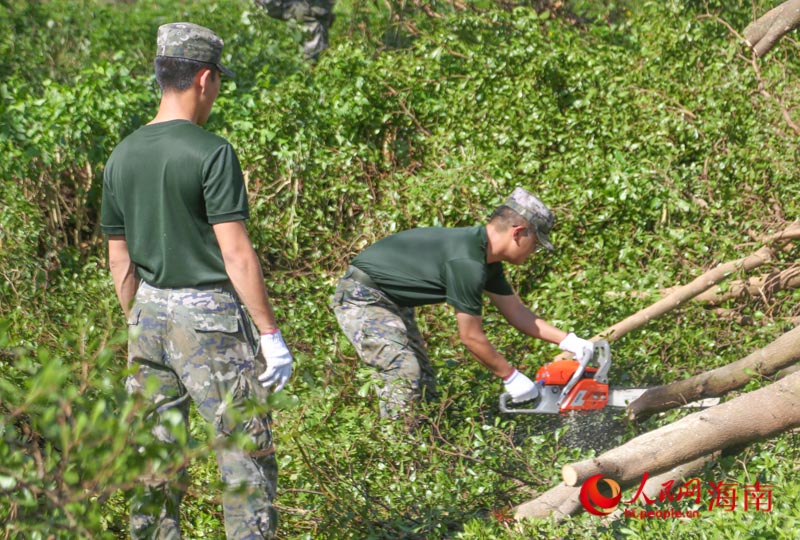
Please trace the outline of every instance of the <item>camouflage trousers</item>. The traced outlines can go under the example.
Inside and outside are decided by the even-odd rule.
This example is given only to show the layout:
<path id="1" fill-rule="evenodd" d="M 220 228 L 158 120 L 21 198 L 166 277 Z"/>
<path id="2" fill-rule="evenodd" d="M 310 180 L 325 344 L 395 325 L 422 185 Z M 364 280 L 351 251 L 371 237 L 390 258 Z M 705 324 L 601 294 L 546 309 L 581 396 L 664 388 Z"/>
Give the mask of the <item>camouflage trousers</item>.
<path id="1" fill-rule="evenodd" d="M 178 427 L 180 437 L 175 436 L 175 429 L 159 422 L 154 431 L 155 439 L 177 457 L 184 449 L 178 441 L 188 439 L 189 398 L 194 402 L 200 415 L 213 426 L 219 443 L 216 455 L 224 487 L 223 506 L 227 538 L 241 540 L 274 538 L 278 515 L 273 506 L 277 480 L 277 464 L 274 454 L 269 415 L 249 412 L 248 403 L 266 401 L 268 392 L 258 384 L 257 377 L 266 367 L 262 356 L 257 353 L 254 326 L 233 292 L 220 288 L 160 289 L 141 283 L 128 320 L 129 336 L 129 367 L 136 370 L 127 380 L 127 391 L 148 396 L 159 419 L 179 411 L 184 421 Z M 132 539 L 180 539 L 179 506 L 189 480 L 185 468 L 174 478 L 148 478 L 132 497 L 130 531 Z M 232 442 L 233 437 L 244 435 L 248 441 L 247 450 Z"/>
<path id="2" fill-rule="evenodd" d="M 257 4 L 266 10 L 269 16 L 286 21 L 293 20 L 304 26 L 307 36 L 303 47 L 304 57 L 309 60 L 316 60 L 320 53 L 328 47 L 328 31 L 335 18 L 333 11 L 334 0 L 255 0 Z"/>
<path id="3" fill-rule="evenodd" d="M 361 272 L 351 267 L 339 281 L 331 304 L 340 326 L 360 357 L 366 364 L 375 368 L 383 385 L 378 392 L 381 417 L 398 418 L 406 412 L 410 403 L 421 398 L 428 399 L 435 397 L 435 376 L 422 338 L 415 320 L 413 308 L 398 306 L 378 289 L 368 286 L 353 278 L 353 273 Z"/>

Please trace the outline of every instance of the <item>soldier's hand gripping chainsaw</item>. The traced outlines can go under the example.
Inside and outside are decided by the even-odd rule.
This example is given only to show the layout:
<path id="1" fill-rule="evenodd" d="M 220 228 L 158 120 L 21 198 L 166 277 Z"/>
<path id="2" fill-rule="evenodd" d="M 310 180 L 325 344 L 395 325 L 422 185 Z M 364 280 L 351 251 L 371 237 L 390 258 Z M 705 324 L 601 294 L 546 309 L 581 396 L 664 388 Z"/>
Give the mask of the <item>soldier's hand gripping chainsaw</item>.
<path id="1" fill-rule="evenodd" d="M 593 356 L 581 362 L 569 359 L 553 361 L 541 367 L 536 374 L 535 382 L 539 387 L 539 396 L 524 407 L 509 406 L 510 395 L 504 392 L 500 397 L 500 410 L 504 413 L 563 414 L 572 411 L 589 411 L 602 409 L 606 407 L 625 407 L 644 393 L 648 388 L 608 388 L 608 374 L 611 364 L 611 356 L 609 344 L 606 340 L 595 342 Z M 682 408 L 700 408 L 712 406 L 719 402 L 719 398 L 710 398 L 683 405 Z"/>

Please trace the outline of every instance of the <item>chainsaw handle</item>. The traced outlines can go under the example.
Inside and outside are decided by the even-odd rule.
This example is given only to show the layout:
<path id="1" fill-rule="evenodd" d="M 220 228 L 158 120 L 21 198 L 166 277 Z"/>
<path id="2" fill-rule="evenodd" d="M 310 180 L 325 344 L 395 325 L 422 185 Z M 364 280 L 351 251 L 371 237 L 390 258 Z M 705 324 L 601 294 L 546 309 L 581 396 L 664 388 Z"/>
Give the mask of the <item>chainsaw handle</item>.
<path id="1" fill-rule="evenodd" d="M 591 356 L 580 361 L 578 367 L 562 390 L 557 403 L 560 408 L 561 405 L 566 397 L 577 383 L 582 378 L 586 368 L 591 359 Z"/>
<path id="2" fill-rule="evenodd" d="M 536 405 L 534 408 L 523 408 L 509 407 L 508 404 L 511 399 L 511 395 L 506 391 L 499 396 L 499 407 L 501 412 L 507 414 L 520 414 L 543 413 L 555 412 L 555 409 L 551 410 L 547 410 L 550 408 L 543 408 L 543 402 L 541 398 L 541 395 L 531 402 Z"/>
<path id="3" fill-rule="evenodd" d="M 500 395 L 499 402 L 499 408 L 502 413 L 512 413 L 517 411 L 508 408 L 507 405 L 508 401 L 511 397 L 508 392 L 505 392 Z"/>

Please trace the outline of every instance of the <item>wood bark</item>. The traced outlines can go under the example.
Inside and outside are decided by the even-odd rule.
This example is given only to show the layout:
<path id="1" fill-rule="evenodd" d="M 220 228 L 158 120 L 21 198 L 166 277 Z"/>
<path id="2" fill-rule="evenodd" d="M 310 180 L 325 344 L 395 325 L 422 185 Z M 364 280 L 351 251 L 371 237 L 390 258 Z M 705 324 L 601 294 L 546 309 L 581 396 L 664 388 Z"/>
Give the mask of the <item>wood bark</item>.
<path id="1" fill-rule="evenodd" d="M 800 268 L 792 267 L 780 272 L 776 272 L 766 275 L 731 282 L 727 288 L 717 287 L 707 290 L 695 297 L 693 301 L 711 305 L 717 305 L 725 301 L 742 297 L 748 297 L 771 296 L 780 291 L 800 288 Z"/>
<path id="2" fill-rule="evenodd" d="M 775 380 L 779 380 L 799 371 L 800 371 L 800 364 L 795 364 L 777 372 L 775 376 Z"/>
<path id="3" fill-rule="evenodd" d="M 757 57 L 762 57 L 766 54 L 779 42 L 782 37 L 800 25 L 800 0 L 788 0 L 768 12 L 746 27 L 743 33 L 746 42 L 752 49 Z"/>
<path id="4" fill-rule="evenodd" d="M 628 405 L 627 416 L 630 421 L 640 421 L 655 413 L 673 408 L 702 398 L 718 396 L 743 386 L 755 376 L 769 376 L 788 366 L 800 361 L 800 326 L 781 336 L 770 344 L 737 361 L 713 370 L 705 372 L 689 378 L 649 389 L 638 398 Z"/>
<path id="5" fill-rule="evenodd" d="M 657 500 L 665 484 L 670 482 L 679 483 L 684 482 L 699 473 L 705 464 L 717 457 L 720 453 L 715 453 L 703 456 L 689 462 L 681 464 L 659 475 L 649 477 L 645 483 L 643 489 L 643 493 L 648 499 Z M 621 518 L 625 512 L 621 509 L 618 509 L 608 516 L 608 521 L 614 521 Z"/>
<path id="6" fill-rule="evenodd" d="M 621 446 L 606 452 L 597 457 L 564 466 L 562 472 L 564 483 L 569 486 L 579 485 L 592 475 L 603 474 L 623 484 L 642 477 L 644 473 L 658 474 L 680 463 L 689 461 L 718 450 L 750 443 L 800 426 L 800 371 L 768 386 L 738 397 L 730 401 L 693 414 L 666 426 L 639 436 Z"/>
<path id="7" fill-rule="evenodd" d="M 761 241 L 765 244 L 782 244 L 792 240 L 800 239 L 800 221 L 795 221 L 790 224 L 782 231 L 762 238 Z"/>

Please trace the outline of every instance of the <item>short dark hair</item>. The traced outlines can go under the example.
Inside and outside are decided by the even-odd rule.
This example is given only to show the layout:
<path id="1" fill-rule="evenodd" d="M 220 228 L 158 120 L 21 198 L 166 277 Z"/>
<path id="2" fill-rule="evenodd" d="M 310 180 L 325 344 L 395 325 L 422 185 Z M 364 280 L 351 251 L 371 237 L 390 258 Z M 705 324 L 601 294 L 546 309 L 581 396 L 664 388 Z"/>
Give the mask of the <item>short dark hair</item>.
<path id="1" fill-rule="evenodd" d="M 172 90 L 181 92 L 186 90 L 191 86 L 195 76 L 202 69 L 210 69 L 212 72 L 212 77 L 216 77 L 218 69 L 214 64 L 187 59 L 161 56 L 155 57 L 155 73 L 156 79 L 163 92 L 168 90 Z"/>
<path id="2" fill-rule="evenodd" d="M 526 233 L 535 233 L 535 231 L 532 224 L 521 215 L 510 207 L 505 205 L 501 205 L 495 209 L 489 219 L 489 222 L 494 224 L 500 232 L 505 231 L 513 227 L 522 226 L 526 227 Z"/>

